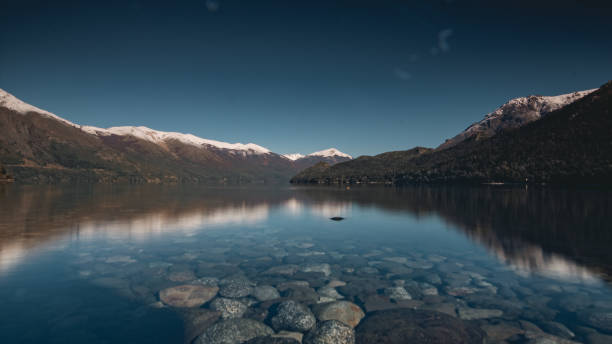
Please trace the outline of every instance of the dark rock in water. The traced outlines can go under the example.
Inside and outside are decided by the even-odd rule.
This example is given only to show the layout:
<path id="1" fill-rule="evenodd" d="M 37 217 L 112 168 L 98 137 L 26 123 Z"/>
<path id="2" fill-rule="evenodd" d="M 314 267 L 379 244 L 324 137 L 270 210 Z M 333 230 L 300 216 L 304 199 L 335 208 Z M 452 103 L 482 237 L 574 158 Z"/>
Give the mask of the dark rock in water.
<path id="1" fill-rule="evenodd" d="M 471 343 L 480 344 L 484 343 L 486 335 L 480 328 L 469 322 L 463 321 L 443 313 L 431 311 L 422 311 L 406 309 L 397 309 L 374 312 L 361 322 L 356 331 L 357 344 L 377 343 L 400 344 L 400 343 L 423 344 Z"/>
<path id="2" fill-rule="evenodd" d="M 272 337 L 268 336 L 266 337 L 258 337 L 245 342 L 245 344 L 301 344 L 298 340 L 290 338 L 282 337 Z"/>
<path id="3" fill-rule="evenodd" d="M 202 333 L 219 319 L 220 313 L 212 310 L 200 308 L 183 308 L 179 312 L 184 320 L 185 334 L 185 339 L 187 343 L 191 343 L 193 339 Z"/>
<path id="4" fill-rule="evenodd" d="M 365 315 L 360 307 L 348 301 L 337 301 L 335 302 L 331 302 L 323 303 L 314 307 L 313 309 L 317 317 L 320 321 L 333 320 L 337 320 L 353 328 L 357 326 L 361 320 Z"/>
<path id="5" fill-rule="evenodd" d="M 415 309 L 420 307 L 424 302 L 420 300 L 403 300 L 392 302 L 388 296 L 378 294 L 370 295 L 358 298 L 364 306 L 367 312 L 383 310 L 395 309 L 400 308 L 408 308 Z"/>
<path id="6" fill-rule="evenodd" d="M 243 343 L 249 340 L 257 337 L 266 336 L 274 334 L 273 330 L 264 324 L 251 319 L 232 319 L 222 321 L 211 326 L 194 341 L 194 344 L 236 344 Z"/>
<path id="7" fill-rule="evenodd" d="M 269 320 L 272 326 L 276 331 L 283 330 L 303 332 L 310 330 L 316 323 L 315 317 L 309 308 L 297 302 L 291 300 L 289 301 L 285 301 L 277 305 L 273 312 L 273 317 Z"/>
<path id="8" fill-rule="evenodd" d="M 283 297 L 301 302 L 307 304 L 311 304 L 316 303 L 319 298 L 319 296 L 313 288 L 307 287 L 303 287 L 295 286 L 284 291 L 282 294 Z"/>
<path id="9" fill-rule="evenodd" d="M 225 298 L 216 298 L 210 303 L 210 308 L 216 311 L 220 312 L 222 318 L 225 319 L 238 318 L 242 317 L 247 310 L 247 306 L 241 302 L 237 300 Z"/>
<path id="10" fill-rule="evenodd" d="M 332 219 L 330 220 L 337 221 L 341 221 L 345 219 L 344 217 L 333 217 L 329 219 Z"/>
<path id="11" fill-rule="evenodd" d="M 159 295 L 162 302 L 173 307 L 199 307 L 214 297 L 219 289 L 216 287 L 208 287 L 200 285 L 183 285 L 169 288 L 160 291 Z"/>
<path id="12" fill-rule="evenodd" d="M 378 289 L 385 287 L 390 283 L 388 282 L 372 278 L 364 279 L 366 278 L 349 281 L 346 286 L 341 286 L 337 288 L 338 291 L 350 300 L 365 295 L 376 294 Z"/>
<path id="13" fill-rule="evenodd" d="M 265 286 L 259 286 L 254 288 L 252 294 L 257 300 L 262 302 L 280 298 L 280 295 L 276 288 L 273 287 L 268 285 L 263 285 Z"/>
<path id="14" fill-rule="evenodd" d="M 329 320 L 321 323 L 314 329 L 306 334 L 303 341 L 304 344 L 355 344 L 355 331 L 349 326 L 339 321 L 333 320 Z M 371 344 L 375 342 L 367 342 Z"/>
<path id="15" fill-rule="evenodd" d="M 232 281 L 222 286 L 219 290 L 219 294 L 225 297 L 232 298 L 241 298 L 250 295 L 252 291 L 252 287 L 248 283 L 241 281 Z"/>

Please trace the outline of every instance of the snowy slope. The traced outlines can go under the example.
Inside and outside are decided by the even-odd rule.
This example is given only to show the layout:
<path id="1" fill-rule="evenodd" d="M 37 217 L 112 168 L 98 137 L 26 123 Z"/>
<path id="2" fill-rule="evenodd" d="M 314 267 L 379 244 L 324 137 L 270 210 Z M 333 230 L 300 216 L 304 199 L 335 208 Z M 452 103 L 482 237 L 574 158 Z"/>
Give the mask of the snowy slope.
<path id="1" fill-rule="evenodd" d="M 191 134 L 186 134 L 174 132 L 167 132 L 154 130 L 143 126 L 129 126 L 113 127 L 105 129 L 89 126 L 84 126 L 80 128 L 86 132 L 100 136 L 108 136 L 112 135 L 125 136 L 132 136 L 158 144 L 171 140 L 176 140 L 183 143 L 199 147 L 204 146 L 212 146 L 221 149 L 244 151 L 255 154 L 266 154 L 271 152 L 267 148 L 251 143 L 246 144 L 238 143 L 231 143 L 201 138 Z"/>
<path id="2" fill-rule="evenodd" d="M 315 152 L 305 155 L 299 153 L 287 154 L 281 155 L 289 160 L 296 161 L 313 157 L 332 158 L 344 158 L 353 159 L 350 155 L 342 152 L 335 148 L 331 148 Z"/>
<path id="3" fill-rule="evenodd" d="M 56 115 L 26 103 L 20 100 L 4 90 L 0 89 L 0 107 L 4 107 L 8 109 L 22 114 L 26 114 L 30 112 L 34 112 L 55 119 L 64 123 L 71 126 L 80 127 L 75 124 Z"/>
<path id="4" fill-rule="evenodd" d="M 306 156 L 310 156 L 332 157 L 337 156 L 351 159 L 353 158 L 349 155 L 340 151 L 335 148 L 330 148 L 328 149 L 311 153 Z"/>
<path id="5" fill-rule="evenodd" d="M 159 144 L 168 140 L 177 140 L 183 143 L 195 146 L 212 146 L 221 149 L 243 151 L 249 154 L 266 154 L 271 152 L 267 148 L 251 143 L 246 144 L 238 143 L 229 143 L 201 138 L 191 134 L 185 134 L 173 132 L 166 132 L 154 130 L 143 126 L 133 127 L 134 126 L 114 127 L 106 129 L 89 126 L 81 126 L 64 119 L 56 115 L 26 103 L 20 100 L 4 90 L 0 89 L 0 106 L 25 115 L 32 112 L 57 120 L 65 124 L 81 129 L 90 134 L 101 136 L 117 135 L 122 136 L 132 136 Z"/>
<path id="6" fill-rule="evenodd" d="M 294 161 L 302 158 L 305 157 L 303 154 L 297 153 L 293 153 L 295 154 L 287 154 L 281 155 L 284 157 L 290 160 Z"/>
<path id="7" fill-rule="evenodd" d="M 503 105 L 493 112 L 486 115 L 484 119 L 471 125 L 466 129 L 454 137 L 445 141 L 438 149 L 443 149 L 451 147 L 466 139 L 476 136 L 481 137 L 488 137 L 493 136 L 498 132 L 502 130 L 516 128 L 539 119 L 551 112 L 559 109 L 595 91 L 597 89 L 593 89 L 555 96 L 532 96 L 513 99 Z"/>

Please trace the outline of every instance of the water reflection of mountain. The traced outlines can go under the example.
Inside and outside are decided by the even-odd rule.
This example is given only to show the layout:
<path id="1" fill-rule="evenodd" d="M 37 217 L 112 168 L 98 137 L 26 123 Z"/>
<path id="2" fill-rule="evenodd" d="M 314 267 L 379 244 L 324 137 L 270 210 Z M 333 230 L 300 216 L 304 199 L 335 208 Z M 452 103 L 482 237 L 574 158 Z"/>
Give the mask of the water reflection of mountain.
<path id="1" fill-rule="evenodd" d="M 502 259 L 523 272 L 535 271 L 573 278 L 588 278 L 591 272 L 604 274 L 603 279 L 612 280 L 612 229 L 612 191 L 564 189 L 532 188 L 473 187 L 423 186 L 398 189 L 390 188 L 354 188 L 349 191 L 338 189 L 312 188 L 305 192 L 313 199 L 340 199 L 364 206 L 373 206 L 391 211 L 409 212 L 417 216 L 436 214 L 463 232 L 472 239 L 484 245 Z"/>
<path id="2" fill-rule="evenodd" d="M 267 198 L 262 198 L 259 193 L 243 189 L 200 189 L 177 187 L 151 186 L 87 186 L 70 189 L 51 187 L 23 187 L 10 185 L 0 188 L 0 272 L 19 262 L 30 252 L 42 245 L 51 244 L 60 238 L 67 237 L 85 239 L 96 237 L 144 239 L 163 234 L 179 233 L 188 235 L 194 231 L 227 224 L 252 224 L 267 219 L 270 204 L 277 204 L 288 198 L 275 192 L 266 192 Z"/>
<path id="3" fill-rule="evenodd" d="M 541 271 L 574 277 L 588 277 L 592 271 L 612 275 L 612 232 L 609 224 L 612 212 L 612 195 L 606 191 L 502 188 L 496 187 L 414 187 L 401 189 L 364 187 L 347 190 L 331 187 L 311 187 L 287 189 L 252 188 L 207 188 L 159 186 L 126 187 L 116 186 L 101 186 L 81 187 L 70 190 L 50 187 L 27 187 L 5 186 L 0 188 L 0 271 L 21 260 L 23 256 L 34 248 L 67 236 L 85 238 L 98 236 L 140 238 L 146 239 L 161 234 L 189 234 L 196 230 L 227 224 L 251 224 L 266 220 L 271 210 L 280 208 L 290 214 L 306 211 L 315 216 L 350 216 L 351 205 L 369 206 L 416 216 L 438 215 L 471 238 L 488 248 L 500 258 L 525 271 Z"/>

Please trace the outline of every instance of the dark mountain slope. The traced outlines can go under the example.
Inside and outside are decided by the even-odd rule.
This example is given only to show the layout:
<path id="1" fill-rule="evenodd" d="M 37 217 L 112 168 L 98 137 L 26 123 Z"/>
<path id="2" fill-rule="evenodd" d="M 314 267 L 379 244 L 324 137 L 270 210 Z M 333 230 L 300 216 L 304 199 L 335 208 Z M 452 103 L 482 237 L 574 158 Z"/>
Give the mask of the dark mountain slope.
<path id="1" fill-rule="evenodd" d="M 249 155 L 243 156 L 221 149 L 202 148 L 171 141 L 162 146 L 133 136 L 122 136 L 118 135 L 102 136 L 93 135 L 61 121 L 32 112 L 24 114 L 0 106 L 0 161 L 17 181 L 24 183 L 99 182 L 134 182 L 138 183 L 151 182 L 195 182 L 202 183 L 285 182 L 296 170 L 288 160 L 276 154 Z"/>
<path id="2" fill-rule="evenodd" d="M 230 143 L 201 138 L 191 134 L 158 131 L 142 126 L 111 127 L 106 129 L 75 124 L 56 115 L 28 104 L 0 88 L 0 162 L 18 183 L 63 183 L 67 182 L 108 183 L 122 182 L 139 183 L 232 183 L 286 183 L 295 173 L 320 161 L 332 163 L 349 160 L 350 156 L 333 148 L 313 153 L 298 159 L 282 156 L 256 144 Z"/>
<path id="3" fill-rule="evenodd" d="M 322 163 L 317 164 L 301 172 L 290 180 L 293 183 L 336 183 L 342 180 L 346 182 L 354 183 L 385 182 L 392 182 L 397 172 L 408 168 L 410 160 L 424 154 L 431 153 L 433 149 L 417 147 L 410 150 L 383 153 L 375 156 L 362 156 L 350 161 L 333 165 Z"/>
<path id="4" fill-rule="evenodd" d="M 558 110 L 552 112 L 542 119 L 516 129 L 503 131 L 490 138 L 484 139 L 469 139 L 447 149 L 415 156 L 411 151 L 388 153 L 396 155 L 379 155 L 375 164 L 369 165 L 370 170 L 363 170 L 359 167 L 348 165 L 356 161 L 336 165 L 321 171 L 307 170 L 294 177 L 293 182 L 314 182 L 323 183 L 340 181 L 338 176 L 351 176 L 350 181 L 391 182 L 398 184 L 421 182 L 526 182 L 544 182 L 570 184 L 612 184 L 612 117 L 610 113 L 612 106 L 612 82 L 608 82 L 598 90 Z M 403 159 L 406 163 L 398 164 L 396 159 Z"/>

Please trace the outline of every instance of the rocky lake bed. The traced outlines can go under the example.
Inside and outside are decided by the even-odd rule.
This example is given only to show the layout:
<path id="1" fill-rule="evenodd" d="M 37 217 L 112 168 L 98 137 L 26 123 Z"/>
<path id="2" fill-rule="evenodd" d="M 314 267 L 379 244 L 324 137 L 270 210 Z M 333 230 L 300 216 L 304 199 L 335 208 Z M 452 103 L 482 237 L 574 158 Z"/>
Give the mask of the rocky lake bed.
<path id="1" fill-rule="evenodd" d="M 368 188 L 361 199 L 359 191 L 302 195 L 292 190 L 277 196 L 247 201 L 246 192 L 221 198 L 214 193 L 201 205 L 202 195 L 181 190 L 170 200 L 169 193 L 134 196 L 99 194 L 122 202 L 93 198 L 94 208 L 87 208 L 77 217 L 78 206 L 48 197 L 50 204 L 37 209 L 53 209 L 53 213 L 30 213 L 21 219 L 18 215 L 35 197 L 25 198 L 10 211 L 0 209 L 4 236 L 0 236 L 0 342 L 5 343 L 189 343 L 202 344 L 277 343 L 281 344 L 458 343 L 561 343 L 612 344 L 612 292 L 606 268 L 606 232 L 600 229 L 605 220 L 595 205 L 606 204 L 595 198 L 592 203 L 582 202 L 588 211 L 565 211 L 562 204 L 572 205 L 570 195 L 554 208 L 560 219 L 548 228 L 541 225 L 556 217 L 540 209 L 543 220 L 529 218 L 525 223 L 535 223 L 539 228 L 521 227 L 540 236 L 539 240 L 518 240 L 502 224 L 486 225 L 487 218 L 502 218 L 508 223 L 518 223 L 516 208 L 500 206 L 514 203 L 514 194 L 500 198 L 488 189 L 454 194 L 446 190 L 423 189 L 395 195 L 386 189 L 375 195 Z M 574 231 L 562 231 L 564 225 L 579 226 L 594 240 L 584 242 Z M 516 193 L 517 204 L 524 204 L 525 190 Z M 142 208 L 142 199 L 156 200 L 150 208 Z M 592 217 L 565 218 L 563 214 L 588 214 Z M 557 248 L 563 245 L 577 251 L 573 255 Z M 422 211 L 429 199 L 435 212 Z M 471 203 L 473 214 L 459 207 Z M 17 235 L 5 229 L 24 227 Z M 574 240 L 555 240 L 567 234 Z M 490 204 L 489 213 L 483 211 L 483 203 Z M 81 199 L 91 198 L 87 190 Z"/>
<path id="2" fill-rule="evenodd" d="M 312 344 L 335 343 L 596 343 L 612 342 L 612 297 L 603 289 L 577 283 L 563 283 L 542 277 L 525 276 L 511 268 L 465 252 L 439 254 L 399 247 L 367 247 L 366 243 L 346 239 L 342 245 L 332 241 L 310 237 L 288 238 L 279 231 L 261 229 L 209 232 L 193 238 L 182 239 L 161 249 L 150 250 L 128 245 L 106 249 L 97 247 L 94 252 L 80 253 L 73 264 L 74 273 L 94 284 L 112 288 L 120 297 L 132 298 L 151 307 L 168 309 L 180 315 L 184 322 L 186 343 L 297 343 Z"/>

